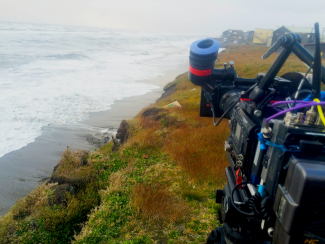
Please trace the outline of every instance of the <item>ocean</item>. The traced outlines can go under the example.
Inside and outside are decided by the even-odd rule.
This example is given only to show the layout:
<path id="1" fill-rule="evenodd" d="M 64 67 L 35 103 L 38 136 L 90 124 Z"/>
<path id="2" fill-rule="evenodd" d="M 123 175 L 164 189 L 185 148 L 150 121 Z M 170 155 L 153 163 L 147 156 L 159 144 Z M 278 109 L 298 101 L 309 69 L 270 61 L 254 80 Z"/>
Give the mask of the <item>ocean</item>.
<path id="1" fill-rule="evenodd" d="M 109 110 L 113 103 L 124 98 L 145 94 L 159 87 L 145 82 L 149 79 L 164 75 L 166 71 L 180 64 L 188 63 L 189 45 L 200 37 L 185 35 L 165 34 L 98 28 L 48 25 L 4 22 L 0 22 L 0 157 L 19 149 L 34 141 L 41 134 L 42 128 L 50 125 L 54 126 L 65 125 L 78 126 L 80 121 L 84 120 L 90 112 L 96 112 Z"/>

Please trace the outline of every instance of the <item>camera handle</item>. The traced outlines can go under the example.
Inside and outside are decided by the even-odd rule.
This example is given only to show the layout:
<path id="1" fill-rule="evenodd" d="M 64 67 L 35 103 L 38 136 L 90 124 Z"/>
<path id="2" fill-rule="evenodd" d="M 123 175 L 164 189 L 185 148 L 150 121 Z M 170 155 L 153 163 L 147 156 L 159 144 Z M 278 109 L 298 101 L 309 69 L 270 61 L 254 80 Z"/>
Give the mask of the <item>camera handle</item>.
<path id="1" fill-rule="evenodd" d="M 260 82 L 257 87 L 255 87 L 249 96 L 250 100 L 257 102 L 264 96 L 267 91 L 270 84 L 276 76 L 291 53 L 294 52 L 296 56 L 310 67 L 311 67 L 314 61 L 314 57 L 304 48 L 300 45 L 301 39 L 300 35 L 292 33 L 288 33 L 287 35 L 281 36 L 275 44 L 264 54 L 262 58 L 265 59 L 268 57 L 280 47 L 283 47 L 283 49 L 271 67 Z M 325 84 L 325 67 L 321 66 L 322 73 L 321 77 L 321 81 Z"/>

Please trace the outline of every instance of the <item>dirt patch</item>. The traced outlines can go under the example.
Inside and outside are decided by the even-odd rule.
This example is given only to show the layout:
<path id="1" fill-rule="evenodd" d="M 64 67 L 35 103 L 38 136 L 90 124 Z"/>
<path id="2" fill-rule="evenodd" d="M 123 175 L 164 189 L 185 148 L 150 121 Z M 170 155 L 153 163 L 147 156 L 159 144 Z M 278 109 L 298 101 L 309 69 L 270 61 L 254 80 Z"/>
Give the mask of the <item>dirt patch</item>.
<path id="1" fill-rule="evenodd" d="M 158 102 L 163 99 L 171 95 L 175 92 L 175 88 L 177 84 L 174 84 L 169 87 L 163 90 L 165 91 L 161 96 L 161 97 L 157 99 L 157 103 Z"/>
<path id="2" fill-rule="evenodd" d="M 154 107 L 146 109 L 142 114 L 142 117 L 147 118 L 152 120 L 157 121 L 164 117 L 165 117 L 166 114 L 160 112 L 165 112 L 166 110 L 166 109 Z"/>

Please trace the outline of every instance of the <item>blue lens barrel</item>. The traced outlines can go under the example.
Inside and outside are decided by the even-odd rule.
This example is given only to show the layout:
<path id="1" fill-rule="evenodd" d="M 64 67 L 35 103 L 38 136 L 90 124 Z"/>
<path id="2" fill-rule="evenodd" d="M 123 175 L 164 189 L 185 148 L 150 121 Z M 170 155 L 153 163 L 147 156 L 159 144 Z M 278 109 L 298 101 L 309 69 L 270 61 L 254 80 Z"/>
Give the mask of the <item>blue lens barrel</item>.
<path id="1" fill-rule="evenodd" d="M 213 39 L 202 39 L 204 40 L 199 40 L 192 43 L 190 49 L 189 64 L 190 62 L 189 69 L 189 79 L 192 83 L 196 85 L 201 86 L 205 85 L 209 81 L 213 68 L 214 70 L 214 65 L 218 55 L 218 51 L 220 47 L 220 43 Z"/>

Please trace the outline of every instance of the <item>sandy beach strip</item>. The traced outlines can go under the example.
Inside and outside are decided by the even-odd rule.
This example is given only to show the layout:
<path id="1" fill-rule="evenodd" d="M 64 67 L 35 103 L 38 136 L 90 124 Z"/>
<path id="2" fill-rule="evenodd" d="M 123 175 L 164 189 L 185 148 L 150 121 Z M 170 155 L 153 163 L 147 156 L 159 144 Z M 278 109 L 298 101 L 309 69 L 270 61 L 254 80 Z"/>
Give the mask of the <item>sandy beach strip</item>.
<path id="1" fill-rule="evenodd" d="M 92 150 L 97 147 L 91 143 L 86 138 L 95 138 L 103 131 L 112 130 L 116 130 L 123 119 L 133 118 L 145 107 L 154 103 L 160 97 L 163 92 L 163 87 L 169 82 L 173 81 L 175 77 L 187 71 L 187 63 L 173 68 L 172 70 L 166 71 L 165 75 L 142 82 L 156 85 L 160 87 L 144 95 L 125 98 L 114 103 L 110 110 L 94 113 L 90 113 L 88 118 L 75 126 L 70 126 L 66 125 L 60 126 L 49 126 L 42 128 L 42 135 L 36 138 L 35 141 L 20 149 L 9 153 L 0 158 L 0 216 L 4 215 L 15 203 L 19 199 L 25 196 L 32 190 L 51 176 L 54 167 L 59 161 L 63 152 L 68 146 L 72 150 L 80 149 L 85 150 Z"/>

